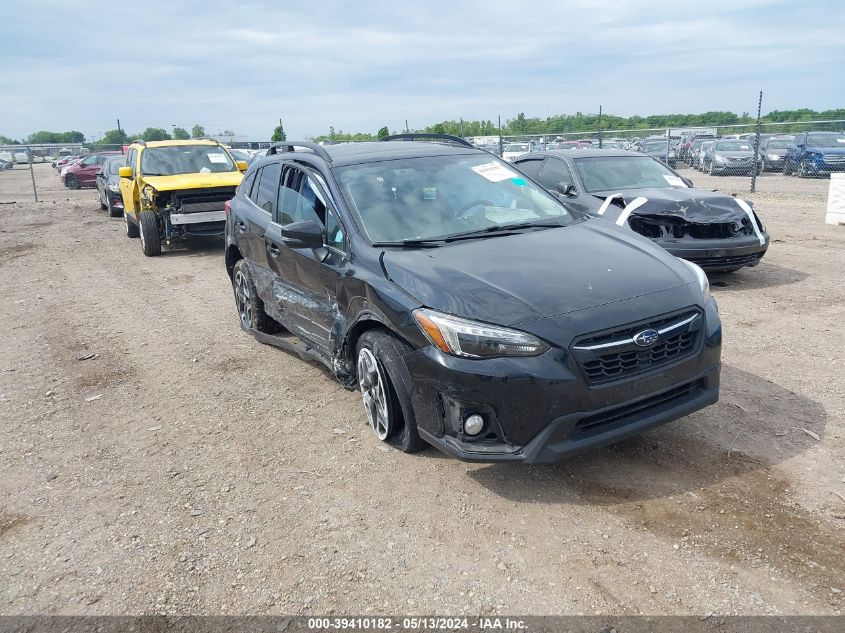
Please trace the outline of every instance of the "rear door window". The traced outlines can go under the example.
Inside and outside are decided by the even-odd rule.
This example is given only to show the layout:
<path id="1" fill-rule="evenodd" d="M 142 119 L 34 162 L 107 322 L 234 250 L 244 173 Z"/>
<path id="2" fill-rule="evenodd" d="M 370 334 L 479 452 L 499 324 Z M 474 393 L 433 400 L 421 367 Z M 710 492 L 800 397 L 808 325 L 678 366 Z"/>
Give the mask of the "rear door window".
<path id="1" fill-rule="evenodd" d="M 281 170 L 281 163 L 271 163 L 263 167 L 255 200 L 255 204 L 272 215 L 275 210 L 278 195 Z"/>

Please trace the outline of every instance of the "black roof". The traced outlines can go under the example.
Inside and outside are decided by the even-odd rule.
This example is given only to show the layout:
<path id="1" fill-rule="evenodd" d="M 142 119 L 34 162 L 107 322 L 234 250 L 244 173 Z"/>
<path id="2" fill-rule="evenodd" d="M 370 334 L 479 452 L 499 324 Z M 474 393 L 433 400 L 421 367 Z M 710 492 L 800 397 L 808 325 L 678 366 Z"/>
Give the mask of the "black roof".
<path id="1" fill-rule="evenodd" d="M 469 154 L 482 152 L 481 150 L 445 143 L 425 141 L 377 141 L 350 143 L 323 146 L 332 158 L 332 166 L 338 166 L 392 159 L 397 159 L 427 156 Z"/>

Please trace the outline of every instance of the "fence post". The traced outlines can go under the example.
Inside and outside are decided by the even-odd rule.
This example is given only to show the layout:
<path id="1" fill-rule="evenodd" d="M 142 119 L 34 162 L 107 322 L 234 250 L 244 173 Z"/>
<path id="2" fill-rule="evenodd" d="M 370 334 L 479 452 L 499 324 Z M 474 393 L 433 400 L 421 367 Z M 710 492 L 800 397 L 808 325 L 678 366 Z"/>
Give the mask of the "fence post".
<path id="1" fill-rule="evenodd" d="M 601 149 L 603 144 L 602 133 L 602 107 L 600 104 L 599 108 L 598 123 L 598 133 L 599 149 Z"/>
<path id="2" fill-rule="evenodd" d="M 498 121 L 499 143 L 499 156 L 501 159 L 503 152 L 503 141 L 501 131 L 501 115 L 499 115 L 498 117 Z"/>
<path id="3" fill-rule="evenodd" d="M 761 123 L 761 108 L 763 91 L 761 90 L 759 94 L 757 118 L 755 134 L 754 149 L 754 165 L 752 169 L 751 185 L 750 192 L 754 194 L 756 187 L 756 180 L 758 165 L 760 143 Z"/>
<path id="4" fill-rule="evenodd" d="M 31 175 L 33 192 L 34 196 L 35 202 L 38 202 L 38 198 L 37 194 L 36 183 L 34 175 L 34 171 L 32 155 L 31 150 L 27 148 L 26 154 L 28 161 Z"/>
<path id="5" fill-rule="evenodd" d="M 666 133 L 666 166 L 670 168 L 670 148 L 671 128 L 667 128 Z"/>

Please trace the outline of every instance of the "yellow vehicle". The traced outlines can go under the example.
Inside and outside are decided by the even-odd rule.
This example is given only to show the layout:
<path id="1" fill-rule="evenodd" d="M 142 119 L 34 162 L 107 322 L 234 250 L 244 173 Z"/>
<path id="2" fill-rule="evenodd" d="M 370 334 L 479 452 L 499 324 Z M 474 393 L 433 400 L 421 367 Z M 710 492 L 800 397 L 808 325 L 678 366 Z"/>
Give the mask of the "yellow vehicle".
<path id="1" fill-rule="evenodd" d="M 168 244 L 192 236 L 223 235 L 225 226 L 225 202 L 233 197 L 248 165 L 242 161 L 235 161 L 224 147 L 212 139 L 136 142 L 127 151 L 126 165 L 119 170 L 121 196 L 123 200 L 127 237 L 140 237 L 143 253 L 149 257 L 161 254 L 162 243 Z"/>

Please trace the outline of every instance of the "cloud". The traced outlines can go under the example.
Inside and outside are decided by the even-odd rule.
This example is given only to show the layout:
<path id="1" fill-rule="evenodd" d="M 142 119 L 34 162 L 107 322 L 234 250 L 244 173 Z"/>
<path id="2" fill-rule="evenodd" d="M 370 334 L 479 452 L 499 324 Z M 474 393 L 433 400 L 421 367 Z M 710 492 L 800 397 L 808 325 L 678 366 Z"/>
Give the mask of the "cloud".
<path id="1" fill-rule="evenodd" d="M 837 0 L 809 4 L 768 0 L 693 2 L 687 0 L 640 2 L 632 0 L 604 3 L 600 12 L 593 1 L 512 3 L 491 1 L 400 3 L 383 1 L 294 3 L 260 2 L 224 3 L 152 0 L 142 5 L 112 5 L 107 11 L 91 0 L 73 2 L 15 3 L 0 27 L 5 59 L 0 69 L 0 133 L 21 137 L 37 129 L 79 129 L 90 135 L 112 128 L 116 117 L 132 132 L 155 126 L 204 124 L 210 133 L 226 127 L 256 138 L 266 138 L 281 116 L 291 137 L 318 134 L 332 126 L 347 131 L 403 128 L 405 119 L 414 127 L 448 118 L 511 118 L 519 112 L 541 116 L 573 111 L 594 112 L 601 103 L 606 112 L 623 115 L 714 110 L 752 111 L 758 90 L 765 89 L 764 109 L 842 107 L 845 89 L 839 80 L 845 44 L 835 26 L 845 17 L 845 5 Z M 96 24 L 96 30 L 69 28 L 74 24 Z"/>

